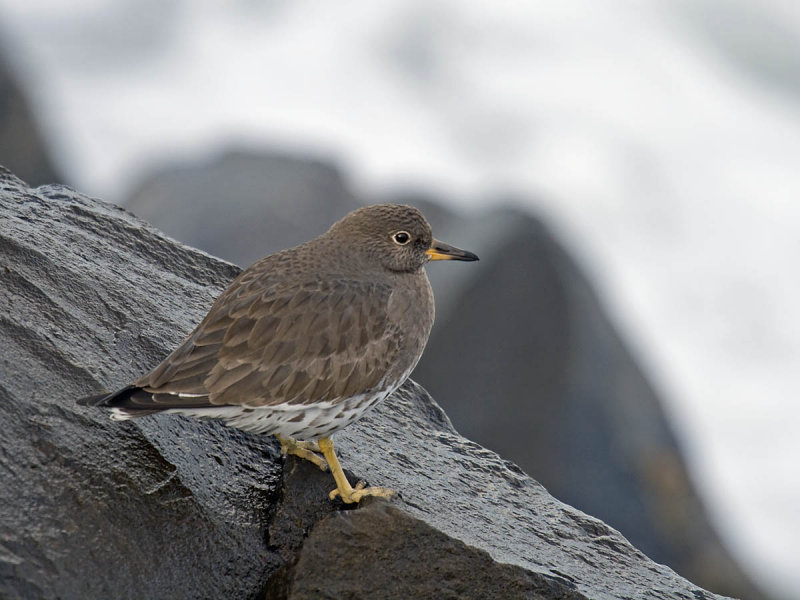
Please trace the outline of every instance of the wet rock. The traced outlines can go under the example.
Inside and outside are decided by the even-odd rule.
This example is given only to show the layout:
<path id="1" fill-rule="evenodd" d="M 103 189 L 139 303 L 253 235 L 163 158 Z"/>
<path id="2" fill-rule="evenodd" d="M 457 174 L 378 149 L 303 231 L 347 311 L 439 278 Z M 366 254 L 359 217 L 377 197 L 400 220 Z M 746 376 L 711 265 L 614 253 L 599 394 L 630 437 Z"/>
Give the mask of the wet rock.
<path id="1" fill-rule="evenodd" d="M 0 379 L 0 508 L 0 598 L 240 598 L 365 597 L 392 574 L 398 590 L 441 597 L 468 597 L 481 573 L 491 580 L 475 590 L 504 597 L 563 598 L 717 598 L 650 560 L 606 524 L 557 501 L 515 465 L 457 434 L 440 408 L 421 387 L 410 381 L 387 401 L 337 438 L 343 464 L 357 477 L 398 490 L 401 497 L 391 505 L 377 500 L 351 511 L 325 499 L 333 478 L 306 464 L 279 458 L 275 441 L 235 431 L 220 424 L 160 415 L 126 423 L 111 422 L 102 410 L 75 406 L 74 398 L 123 384 L 161 359 L 198 320 L 238 269 L 203 253 L 177 244 L 126 212 L 59 186 L 31 189 L 5 171 L 0 171 Z"/>
<path id="2" fill-rule="evenodd" d="M 160 359 L 202 313 L 235 268 L 196 251 L 179 248 L 120 209 L 90 200 L 60 186 L 31 190 L 5 172 L 0 173 L 0 422 L 3 426 L 0 461 L 0 598 L 125 598 L 192 597 L 190 590 L 203 590 L 210 597 L 246 597 L 266 581 L 265 565 L 271 558 L 263 540 L 267 513 L 280 481 L 281 467 L 272 443 L 214 424 L 171 419 L 151 420 L 140 425 L 112 423 L 103 413 L 76 409 L 74 399 L 105 385 L 120 383 Z"/>
<path id="3" fill-rule="evenodd" d="M 507 600 L 530 598 L 551 598 L 576 599 L 586 597 L 577 591 L 575 584 L 566 579 L 534 573 L 515 565 L 499 564 L 486 552 L 467 545 L 383 501 L 371 501 L 359 510 L 335 512 L 313 526 L 296 562 L 275 576 L 266 598 L 316 599 L 324 597 L 337 598 L 370 597 L 387 599 L 430 598 L 502 598 Z"/>

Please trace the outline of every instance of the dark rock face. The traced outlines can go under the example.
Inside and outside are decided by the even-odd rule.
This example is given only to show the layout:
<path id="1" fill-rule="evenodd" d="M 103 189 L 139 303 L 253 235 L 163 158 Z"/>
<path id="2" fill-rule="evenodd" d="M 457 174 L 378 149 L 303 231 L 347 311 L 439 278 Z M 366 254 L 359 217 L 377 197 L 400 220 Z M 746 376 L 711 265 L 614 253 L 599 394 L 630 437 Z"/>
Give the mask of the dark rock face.
<path id="1" fill-rule="evenodd" d="M 236 269 L 200 253 L 175 246 L 119 209 L 83 198 L 65 188 L 28 189 L 4 172 L 0 172 L 0 340 L 0 422 L 4 423 L 0 459 L 0 598 L 31 598 L 190 597 L 186 586 L 208 591 L 209 597 L 246 597 L 266 580 L 264 565 L 270 560 L 263 533 L 271 498 L 279 484 L 281 469 L 269 441 L 248 438 L 233 430 L 187 421 L 152 420 L 141 425 L 114 425 L 104 414 L 75 410 L 73 399 L 105 383 L 122 382 L 158 359 L 204 311 L 221 284 L 234 275 Z"/>
<path id="2" fill-rule="evenodd" d="M 110 421 L 102 410 L 77 407 L 74 398 L 125 382 L 161 359 L 202 316 L 214 297 L 236 273 L 235 267 L 173 242 L 126 212 L 57 186 L 32 189 L 0 169 L 0 387 L 0 512 L 0 598 L 272 598 L 365 597 L 377 589 L 379 597 L 628 598 L 716 598 L 644 556 L 609 526 L 559 502 L 514 465 L 457 434 L 440 408 L 421 387 L 410 381 L 381 406 L 337 438 L 342 461 L 358 477 L 399 490 L 401 498 L 390 505 L 376 500 L 348 512 L 325 497 L 333 485 L 331 476 L 296 460 L 282 461 L 272 439 L 244 434 L 219 424 L 160 415 L 122 424 Z"/>
<path id="3" fill-rule="evenodd" d="M 573 583 L 563 578 L 542 576 L 517 566 L 496 563 L 487 552 L 476 549 L 446 535 L 427 524 L 384 502 L 372 502 L 359 510 L 334 513 L 317 523 L 304 543 L 298 560 L 277 576 L 267 598 L 315 599 L 359 596 L 403 600 L 410 598 L 583 598 Z"/>
<path id="4" fill-rule="evenodd" d="M 424 196 L 404 195 L 387 200 L 419 206 L 431 222 L 438 238 L 479 253 L 481 261 L 468 269 L 427 267 L 436 296 L 437 317 L 428 347 L 413 376 L 443 405 L 459 432 L 519 464 L 557 497 L 613 524 L 649 556 L 716 591 L 755 599 L 762 597 L 721 544 L 687 473 L 685 464 L 656 393 L 615 330 L 585 277 L 543 223 L 517 210 L 500 208 L 486 214 L 459 217 Z M 242 264 L 313 237 L 358 203 L 331 168 L 316 162 L 271 155 L 231 155 L 212 165 L 161 175 L 143 186 L 128 204 L 134 212 L 182 240 Z M 206 226 L 223 219 L 224 227 Z"/>
<path id="5" fill-rule="evenodd" d="M 25 95 L 17 84 L 12 71 L 0 57 L 0 164 L 12 169 L 22 179 L 36 185 L 63 181 L 62 177 L 56 172 L 41 134 L 34 114 Z"/>

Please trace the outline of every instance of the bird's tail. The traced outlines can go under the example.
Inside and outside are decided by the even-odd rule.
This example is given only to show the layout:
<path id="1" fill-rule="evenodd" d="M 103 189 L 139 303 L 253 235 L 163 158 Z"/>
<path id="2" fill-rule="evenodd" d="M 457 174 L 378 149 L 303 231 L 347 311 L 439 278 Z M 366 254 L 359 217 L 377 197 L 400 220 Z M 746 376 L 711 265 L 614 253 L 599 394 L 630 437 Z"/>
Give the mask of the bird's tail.
<path id="1" fill-rule="evenodd" d="M 132 395 L 141 390 L 141 388 L 134 386 L 126 386 L 128 387 L 110 393 L 106 393 L 85 397 L 77 400 L 77 404 L 84 406 L 101 407 L 107 407 L 112 409 L 111 413 L 111 418 L 115 420 L 127 420 L 161 412 L 161 409 L 139 409 L 121 405 L 127 405 Z"/>

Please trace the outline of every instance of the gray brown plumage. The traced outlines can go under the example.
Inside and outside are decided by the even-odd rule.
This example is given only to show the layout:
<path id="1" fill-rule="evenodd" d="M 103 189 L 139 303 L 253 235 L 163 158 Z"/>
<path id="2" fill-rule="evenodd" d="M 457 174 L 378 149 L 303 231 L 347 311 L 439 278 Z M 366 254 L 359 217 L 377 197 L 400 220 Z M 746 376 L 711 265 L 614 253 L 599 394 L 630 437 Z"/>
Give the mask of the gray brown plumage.
<path id="1" fill-rule="evenodd" d="M 396 205 L 374 205 L 350 213 L 321 236 L 302 245 L 267 256 L 243 271 L 215 302 L 204 320 L 163 362 L 129 386 L 117 392 L 80 400 L 82 404 L 112 407 L 118 420 L 164 411 L 199 417 L 220 418 L 233 426 L 252 431 L 305 440 L 326 439 L 392 393 L 408 377 L 422 354 L 434 319 L 433 295 L 423 266 L 431 259 L 477 260 L 476 256 L 434 240 L 428 223 L 416 208 Z"/>

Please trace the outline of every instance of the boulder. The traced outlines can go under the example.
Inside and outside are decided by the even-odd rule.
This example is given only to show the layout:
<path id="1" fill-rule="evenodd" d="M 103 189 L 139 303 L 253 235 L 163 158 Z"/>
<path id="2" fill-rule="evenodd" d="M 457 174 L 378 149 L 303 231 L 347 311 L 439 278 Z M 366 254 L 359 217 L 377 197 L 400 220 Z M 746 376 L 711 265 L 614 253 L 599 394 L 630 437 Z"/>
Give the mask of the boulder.
<path id="1" fill-rule="evenodd" d="M 220 424 L 161 414 L 125 423 L 112 422 L 103 410 L 76 406 L 78 397 L 123 384 L 162 359 L 202 316 L 216 295 L 235 275 L 238 268 L 175 242 L 123 210 L 56 185 L 32 189 L 5 170 L 0 170 L 0 337 L 0 421 L 5 426 L 0 445 L 0 598 L 225 598 L 414 597 L 707 599 L 718 598 L 649 559 L 608 525 L 560 502 L 512 463 L 458 434 L 436 402 L 412 380 L 366 417 L 337 436 L 341 459 L 353 477 L 393 487 L 401 496 L 391 503 L 374 498 L 351 510 L 326 498 L 333 479 L 305 462 L 281 459 L 274 439 L 240 432 Z"/>

